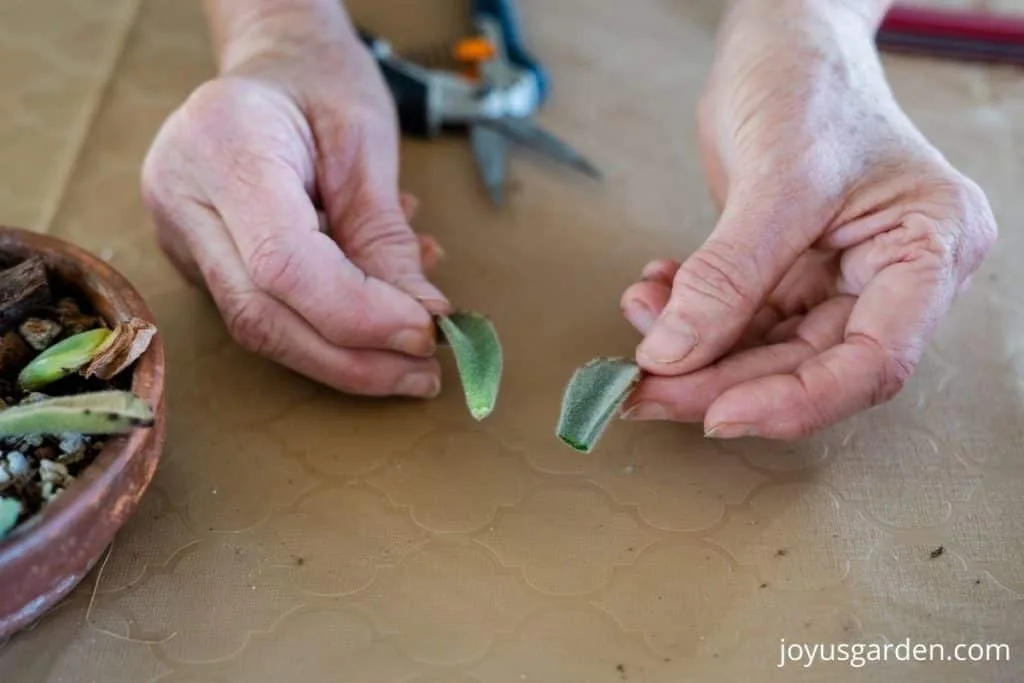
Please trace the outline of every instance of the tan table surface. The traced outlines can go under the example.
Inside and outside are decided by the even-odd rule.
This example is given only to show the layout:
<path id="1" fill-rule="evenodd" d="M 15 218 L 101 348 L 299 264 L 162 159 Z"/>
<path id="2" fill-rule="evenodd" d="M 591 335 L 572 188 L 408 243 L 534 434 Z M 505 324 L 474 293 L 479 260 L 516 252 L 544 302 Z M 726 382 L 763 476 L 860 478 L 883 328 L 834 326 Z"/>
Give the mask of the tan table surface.
<path id="1" fill-rule="evenodd" d="M 169 448 L 140 511 L 116 539 L 106 565 L 34 628 L 0 648 L 2 683 L 255 683 L 308 682 L 541 683 L 788 681 L 1010 681 L 1024 678 L 1024 312 L 1021 220 L 1024 216 L 1024 75 L 1016 70 L 887 58 L 896 94 L 927 134 L 991 194 L 1003 238 L 973 287 L 949 316 L 912 383 L 897 400 L 802 444 L 712 443 L 691 427 L 615 425 L 594 456 L 574 455 L 552 437 L 560 393 L 573 367 L 597 354 L 629 353 L 638 339 L 619 314 L 618 297 L 649 257 L 688 254 L 710 230 L 715 217 L 700 174 L 691 124 L 697 94 L 710 60 L 716 1 L 523 0 L 530 42 L 554 72 L 554 98 L 541 119 L 596 159 L 609 178 L 597 186 L 517 156 L 513 171 L 518 188 L 508 209 L 495 212 L 479 190 L 467 146 L 461 139 L 404 146 L 403 183 L 425 201 L 416 227 L 439 237 L 450 255 L 437 279 L 458 305 L 492 313 L 506 344 L 508 371 L 497 414 L 480 426 L 468 419 L 449 360 L 443 397 L 428 403 L 365 401 L 338 396 L 235 349 L 207 300 L 184 285 L 157 253 L 138 193 L 138 164 L 163 117 L 213 69 L 197 2 L 182 0 L 8 0 L 0 15 L 0 221 L 56 234 L 103 254 L 140 287 L 155 309 L 169 353 L 171 422 Z M 781 639 L 789 643 L 894 643 L 1010 645 L 1010 663 L 901 662 L 778 667 Z M 352 2 L 356 17 L 404 45 L 447 36 L 462 8 L 458 1 Z"/>

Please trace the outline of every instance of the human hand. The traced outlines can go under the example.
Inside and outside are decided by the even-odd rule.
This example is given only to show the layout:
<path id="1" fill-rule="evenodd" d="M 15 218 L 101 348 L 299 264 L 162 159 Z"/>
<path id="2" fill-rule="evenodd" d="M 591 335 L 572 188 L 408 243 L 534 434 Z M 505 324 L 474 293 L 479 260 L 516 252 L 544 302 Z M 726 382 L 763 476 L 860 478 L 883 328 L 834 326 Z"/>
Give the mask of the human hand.
<path id="1" fill-rule="evenodd" d="M 949 164 L 903 114 L 888 87 L 873 44 L 873 32 L 888 3 L 873 2 L 881 12 L 854 11 L 851 0 L 756 2 L 738 1 L 721 29 L 717 57 L 698 113 L 702 162 L 721 218 L 704 246 L 684 261 L 660 260 L 650 263 L 621 299 L 625 316 L 645 337 L 637 349 L 636 360 L 648 374 L 624 407 L 625 418 L 702 422 L 707 436 L 718 438 L 753 436 L 788 439 L 804 437 L 895 396 L 914 371 L 931 334 L 996 239 L 996 223 L 983 191 Z"/>
<path id="2" fill-rule="evenodd" d="M 145 160 L 142 177 L 143 194 L 154 218 L 158 241 L 171 260 L 189 279 L 209 290 L 233 338 L 245 348 L 341 391 L 367 395 L 435 396 L 441 388 L 431 313 L 447 313 L 450 304 L 424 274 L 437 259 L 439 248 L 429 237 L 417 238 L 408 224 L 416 202 L 398 191 L 398 122 L 388 93 L 371 55 L 362 48 L 339 3 L 315 1 L 308 11 L 258 15 L 246 12 L 260 3 L 221 3 L 245 21 L 225 22 L 219 76 L 199 87 L 165 122 Z M 327 217 L 323 228 L 318 208 Z"/>

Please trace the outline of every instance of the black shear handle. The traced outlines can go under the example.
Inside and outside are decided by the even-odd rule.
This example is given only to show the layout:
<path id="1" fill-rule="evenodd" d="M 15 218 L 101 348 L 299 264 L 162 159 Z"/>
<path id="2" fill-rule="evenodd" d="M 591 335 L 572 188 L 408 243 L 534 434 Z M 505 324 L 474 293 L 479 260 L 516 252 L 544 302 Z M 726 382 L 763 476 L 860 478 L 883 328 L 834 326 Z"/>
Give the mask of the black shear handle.
<path id="1" fill-rule="evenodd" d="M 362 29 L 357 29 L 360 38 L 374 56 L 391 93 L 395 103 L 402 132 L 415 137 L 431 137 L 435 132 L 430 115 L 429 100 L 430 86 L 425 77 L 404 68 L 398 63 L 383 56 L 386 45 L 381 39 Z"/>

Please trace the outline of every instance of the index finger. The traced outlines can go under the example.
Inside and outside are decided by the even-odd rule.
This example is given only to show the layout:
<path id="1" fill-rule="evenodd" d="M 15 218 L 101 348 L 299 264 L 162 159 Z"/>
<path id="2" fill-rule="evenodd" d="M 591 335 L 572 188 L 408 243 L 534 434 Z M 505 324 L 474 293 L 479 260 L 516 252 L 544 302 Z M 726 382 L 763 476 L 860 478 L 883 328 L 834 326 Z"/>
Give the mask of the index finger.
<path id="1" fill-rule="evenodd" d="M 432 320 L 428 311 L 410 296 L 380 280 L 368 276 L 350 261 L 331 237 L 321 232 L 319 218 L 298 174 L 284 162 L 243 153 L 247 160 L 246 181 L 220 185 L 211 198 L 214 210 L 219 214 L 236 245 L 252 281 L 262 290 L 296 312 L 327 340 L 340 347 L 388 349 L 422 357 L 431 354 L 434 348 Z"/>

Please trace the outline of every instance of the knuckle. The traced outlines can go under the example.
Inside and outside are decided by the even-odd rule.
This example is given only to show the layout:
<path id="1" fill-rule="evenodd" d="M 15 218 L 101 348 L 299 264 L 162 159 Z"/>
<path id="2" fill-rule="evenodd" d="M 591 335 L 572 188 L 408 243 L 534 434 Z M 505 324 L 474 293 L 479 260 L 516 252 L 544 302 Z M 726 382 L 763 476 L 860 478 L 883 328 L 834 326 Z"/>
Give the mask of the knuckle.
<path id="1" fill-rule="evenodd" d="M 232 149 L 240 147 L 237 142 L 247 128 L 239 123 L 245 121 L 247 112 L 240 84 L 221 78 L 205 82 L 196 88 L 176 110 L 166 119 L 143 160 L 140 177 L 143 201 L 150 210 L 157 212 L 171 212 L 186 182 L 195 178 L 196 169 L 213 167 L 222 169 L 226 161 L 233 161 Z M 237 172 L 244 173 L 250 165 L 247 159 L 239 159 L 220 175 L 232 178 Z"/>
<path id="2" fill-rule="evenodd" d="M 346 103 L 343 114 L 339 117 L 336 107 L 336 100 L 325 99 L 312 104 L 313 119 L 319 122 L 320 129 L 319 136 L 323 138 L 324 146 L 331 149 L 346 150 L 346 155 L 352 160 L 376 153 L 377 150 L 397 145 L 397 134 L 388 111 L 375 104 L 357 98 Z"/>
<path id="3" fill-rule="evenodd" d="M 963 177 L 960 187 L 959 202 L 965 236 L 971 250 L 970 261 L 966 266 L 973 271 L 989 253 L 998 239 L 998 226 L 987 195 L 975 181 Z"/>
<path id="4" fill-rule="evenodd" d="M 157 247 L 165 254 L 172 258 L 178 258 L 181 252 L 185 251 L 182 236 L 176 228 L 167 224 L 163 221 L 156 221 L 154 233 Z"/>
<path id="5" fill-rule="evenodd" d="M 941 230 L 934 221 L 924 221 L 915 241 L 915 247 L 922 253 L 933 258 L 945 270 L 952 270 L 961 258 L 959 242 L 957 237 Z"/>
<path id="6" fill-rule="evenodd" d="M 209 132 L 214 133 L 227 122 L 235 118 L 236 110 L 243 90 L 235 80 L 228 78 L 217 78 L 202 83 L 192 91 L 182 104 L 180 110 L 182 127 L 191 135 L 203 135 Z"/>
<path id="7" fill-rule="evenodd" d="M 379 386 L 381 382 L 381 377 L 377 370 L 372 364 L 352 359 L 341 371 L 341 383 L 347 392 L 360 395 L 381 393 Z"/>
<path id="8" fill-rule="evenodd" d="M 295 144 L 294 136 L 297 129 L 291 125 L 299 118 L 279 100 L 281 96 L 237 78 L 223 77 L 206 82 L 193 91 L 177 112 L 174 135 L 175 145 L 188 151 L 202 167 L 217 171 L 216 176 L 246 186 L 259 186 L 267 169 L 284 164 Z"/>
<path id="9" fill-rule="evenodd" d="M 946 271 L 955 273 L 961 280 L 978 267 L 993 247 L 998 237 L 997 223 L 986 194 L 976 182 L 957 172 L 946 172 L 933 188 L 939 200 L 943 215 L 936 218 L 917 216 L 913 218 L 915 241 L 920 253 L 931 257 Z"/>
<path id="10" fill-rule="evenodd" d="M 701 131 L 707 135 L 710 135 L 714 128 L 715 118 L 715 103 L 711 90 L 706 90 L 700 94 L 697 104 L 697 121 Z"/>
<path id="11" fill-rule="evenodd" d="M 383 110 L 380 103 L 357 101 L 347 106 L 342 124 L 344 131 L 350 136 L 369 141 L 376 139 L 378 136 L 390 134 L 393 130 L 393 126 L 387 110 Z"/>
<path id="12" fill-rule="evenodd" d="M 347 229 L 346 250 L 354 260 L 377 264 L 375 270 L 380 271 L 384 263 L 376 263 L 382 258 L 386 258 L 391 270 L 404 264 L 409 271 L 415 270 L 421 261 L 421 251 L 419 241 L 408 225 L 400 210 L 373 210 L 368 209 L 354 211 Z M 378 206 L 380 204 L 368 198 L 356 200 L 359 206 Z M 392 273 L 399 276 L 408 273 Z"/>
<path id="13" fill-rule="evenodd" d="M 377 248 L 410 247 L 420 247 L 414 235 L 408 227 L 403 217 L 399 212 L 391 211 L 378 211 L 371 214 L 366 214 L 355 219 L 352 226 L 352 233 L 357 239 L 359 248 L 365 251 L 371 251 Z"/>
<path id="14" fill-rule="evenodd" d="M 758 286 L 751 278 L 759 271 L 752 255 L 742 249 L 716 242 L 710 243 L 690 257 L 676 273 L 673 286 L 717 302 L 728 310 L 749 310 L 759 305 Z"/>
<path id="15" fill-rule="evenodd" d="M 779 429 L 778 437 L 785 442 L 798 442 L 810 438 L 831 425 L 833 421 L 824 417 L 816 416 L 810 419 L 802 419 L 783 426 Z"/>
<path id="16" fill-rule="evenodd" d="M 374 346 L 383 345 L 387 338 L 386 333 L 377 322 L 380 318 L 380 313 L 375 311 L 368 306 L 361 296 L 356 295 L 345 299 L 349 302 L 344 315 L 324 325 L 324 334 L 327 339 L 339 345 L 351 344 L 357 346 Z"/>
<path id="17" fill-rule="evenodd" d="M 183 164 L 179 156 L 181 147 L 177 145 L 174 130 L 175 123 L 173 115 L 154 141 L 143 161 L 139 179 L 143 203 L 150 212 L 159 215 L 171 213 L 176 203 L 175 196 L 183 185 Z"/>
<path id="18" fill-rule="evenodd" d="M 285 238 L 275 233 L 262 239 L 255 247 L 250 255 L 248 262 L 250 276 L 255 284 L 263 290 L 271 292 L 289 292 L 298 286 L 302 265 Z"/>
<path id="19" fill-rule="evenodd" d="M 234 341 L 247 350 L 258 355 L 274 357 L 280 347 L 280 340 L 266 306 L 261 297 L 246 293 L 231 297 L 225 305 L 225 319 L 228 331 Z"/>
<path id="20" fill-rule="evenodd" d="M 901 392 L 909 381 L 915 370 L 917 354 L 908 348 L 888 348 L 877 341 L 866 335 L 856 335 L 858 341 L 868 348 L 877 360 L 869 403 L 870 407 L 881 405 L 891 400 Z"/>
<path id="21" fill-rule="evenodd" d="M 236 130 L 237 112 L 237 85 L 226 79 L 215 79 L 203 83 L 194 89 L 167 121 L 166 129 L 169 147 L 186 148 L 198 153 L 205 153 L 216 147 L 218 141 L 226 137 Z"/>
<path id="22" fill-rule="evenodd" d="M 155 144 L 144 160 L 140 175 L 142 199 L 145 205 L 152 211 L 161 211 L 166 204 L 165 193 L 172 185 L 166 176 L 166 164 L 160 153 L 160 148 Z"/>
<path id="23" fill-rule="evenodd" d="M 881 242 L 890 253 L 892 262 L 914 263 L 925 272 L 932 273 L 931 279 L 943 279 L 956 270 L 957 264 L 964 259 L 963 237 L 958 231 L 948 229 L 948 225 L 943 219 L 924 213 L 916 213 L 906 216 L 903 222 L 903 229 L 887 234 L 886 239 Z"/>
<path id="24" fill-rule="evenodd" d="M 886 353 L 884 357 L 883 365 L 878 375 L 878 379 L 871 397 L 871 406 L 876 406 L 888 402 L 896 396 L 903 390 L 913 373 L 914 369 L 914 363 L 903 355 L 896 353 Z"/>
<path id="25" fill-rule="evenodd" d="M 835 405 L 831 402 L 814 400 L 810 398 L 818 395 L 831 396 L 841 396 L 843 392 L 843 382 L 829 364 L 816 359 L 805 368 L 798 370 L 795 374 L 797 381 L 801 384 L 802 395 L 809 398 L 804 404 L 804 413 L 801 418 L 791 424 L 789 432 L 793 438 L 804 438 L 835 422 L 837 418 Z M 811 391 L 808 375 L 815 372 L 815 384 L 827 386 L 827 391 Z"/>

